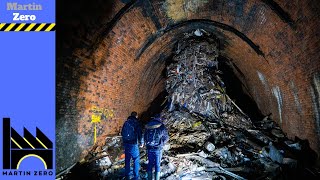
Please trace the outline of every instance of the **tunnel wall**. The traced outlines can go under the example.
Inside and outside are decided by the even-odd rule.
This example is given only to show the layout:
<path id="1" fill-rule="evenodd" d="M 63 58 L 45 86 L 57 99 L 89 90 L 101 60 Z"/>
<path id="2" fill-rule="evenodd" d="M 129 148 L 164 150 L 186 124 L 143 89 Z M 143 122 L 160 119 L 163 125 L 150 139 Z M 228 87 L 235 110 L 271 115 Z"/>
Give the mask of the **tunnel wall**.
<path id="1" fill-rule="evenodd" d="M 166 60 L 172 52 L 172 48 L 182 34 L 200 27 L 216 35 L 221 43 L 221 55 L 230 61 L 236 74 L 257 104 L 262 113 L 266 115 L 272 112 L 272 117 L 283 129 L 290 138 L 295 136 L 309 140 L 313 149 L 319 152 L 320 127 L 320 53 L 318 25 L 319 21 L 319 3 L 315 0 L 297 1 L 233 0 L 226 1 L 218 0 L 175 0 L 157 1 L 153 0 L 123 1 L 118 0 L 105 2 L 101 0 L 89 1 L 80 1 L 76 4 L 57 1 L 58 14 L 59 14 L 57 35 L 57 120 L 56 124 L 57 150 L 57 171 L 61 171 L 82 158 L 93 145 L 93 129 L 94 125 L 91 121 L 92 115 L 96 112 L 102 114 L 101 122 L 97 124 L 97 130 L 98 144 L 103 144 L 105 136 L 118 133 L 124 121 L 131 111 L 144 112 L 153 100 L 164 88 L 165 79 L 161 76 Z"/>

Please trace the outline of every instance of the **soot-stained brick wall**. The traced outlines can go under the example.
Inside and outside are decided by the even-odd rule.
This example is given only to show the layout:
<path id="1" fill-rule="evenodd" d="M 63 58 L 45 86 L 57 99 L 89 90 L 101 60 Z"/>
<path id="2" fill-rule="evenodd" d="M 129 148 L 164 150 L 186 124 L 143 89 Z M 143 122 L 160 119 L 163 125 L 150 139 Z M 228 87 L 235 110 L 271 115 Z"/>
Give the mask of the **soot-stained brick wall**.
<path id="1" fill-rule="evenodd" d="M 118 133 L 124 121 L 131 111 L 135 110 L 141 113 L 148 109 L 151 102 L 163 91 L 165 79 L 161 76 L 166 60 L 172 53 L 172 49 L 175 43 L 184 32 L 201 28 L 216 35 L 221 42 L 222 56 L 232 62 L 235 73 L 246 87 L 262 113 L 266 115 L 272 113 L 273 119 L 277 121 L 290 138 L 296 136 L 310 141 L 312 148 L 319 152 L 320 126 L 320 36 L 318 30 L 320 7 L 318 0 L 295 1 L 235 0 L 138 0 L 126 1 L 122 0 L 106 1 L 100 0 L 86 1 L 82 0 L 76 3 L 61 1 L 57 3 L 58 22 L 57 39 L 57 118 L 56 122 L 57 152 L 57 172 L 61 171 L 81 159 L 94 143 L 92 115 L 97 114 L 102 116 L 101 122 L 97 124 L 97 143 L 102 145 L 106 135 Z"/>

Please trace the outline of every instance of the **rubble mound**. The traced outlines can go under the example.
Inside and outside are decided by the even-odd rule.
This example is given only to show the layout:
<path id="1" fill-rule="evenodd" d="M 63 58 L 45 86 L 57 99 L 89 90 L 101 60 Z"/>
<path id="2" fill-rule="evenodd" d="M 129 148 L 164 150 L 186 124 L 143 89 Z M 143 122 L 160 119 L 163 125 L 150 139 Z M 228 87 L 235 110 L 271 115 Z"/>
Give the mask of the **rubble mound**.
<path id="1" fill-rule="evenodd" d="M 198 113 L 207 117 L 210 119 L 220 119 L 220 115 L 224 112 L 231 110 L 231 103 L 225 93 L 225 86 L 218 74 L 221 73 L 218 69 L 218 64 L 217 57 L 219 56 L 218 43 L 214 37 L 208 36 L 202 37 L 186 34 L 184 39 L 178 42 L 173 61 L 167 68 L 167 74 L 166 89 L 169 94 L 169 111 L 171 111 L 177 106 L 186 108 L 191 112 Z"/>

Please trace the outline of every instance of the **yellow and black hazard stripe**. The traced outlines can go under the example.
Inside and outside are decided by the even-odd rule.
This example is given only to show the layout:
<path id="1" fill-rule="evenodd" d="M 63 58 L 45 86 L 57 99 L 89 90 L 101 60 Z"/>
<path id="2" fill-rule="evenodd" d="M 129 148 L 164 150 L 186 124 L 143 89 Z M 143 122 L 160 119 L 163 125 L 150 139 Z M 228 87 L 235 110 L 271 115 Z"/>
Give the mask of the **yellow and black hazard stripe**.
<path id="1" fill-rule="evenodd" d="M 31 31 L 38 32 L 43 31 L 47 32 L 51 31 L 55 31 L 55 28 L 56 24 L 54 23 L 0 23 L 0 31 L 7 31 L 5 32 L 13 31 L 17 32 L 22 31 L 27 32 Z"/>

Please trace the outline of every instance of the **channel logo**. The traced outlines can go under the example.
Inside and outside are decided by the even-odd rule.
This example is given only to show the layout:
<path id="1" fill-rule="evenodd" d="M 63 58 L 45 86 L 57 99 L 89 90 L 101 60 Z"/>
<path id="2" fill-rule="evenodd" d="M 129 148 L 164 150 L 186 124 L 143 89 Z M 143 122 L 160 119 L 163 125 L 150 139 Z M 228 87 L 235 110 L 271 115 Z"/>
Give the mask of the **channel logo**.
<path id="1" fill-rule="evenodd" d="M 15 129 L 11 127 L 10 118 L 3 118 L 3 169 L 7 171 L 3 171 L 2 175 L 41 175 L 45 174 L 46 175 L 50 175 L 54 173 L 52 171 L 46 172 L 48 171 L 33 171 L 35 172 L 27 171 L 15 171 L 19 169 L 21 164 L 26 158 L 30 157 L 34 157 L 39 159 L 43 164 L 45 170 L 53 169 L 53 143 L 40 129 L 36 127 L 36 138 L 24 127 L 23 133 L 23 137 L 19 135 Z M 13 171 L 8 171 L 9 170 L 15 170 Z"/>

